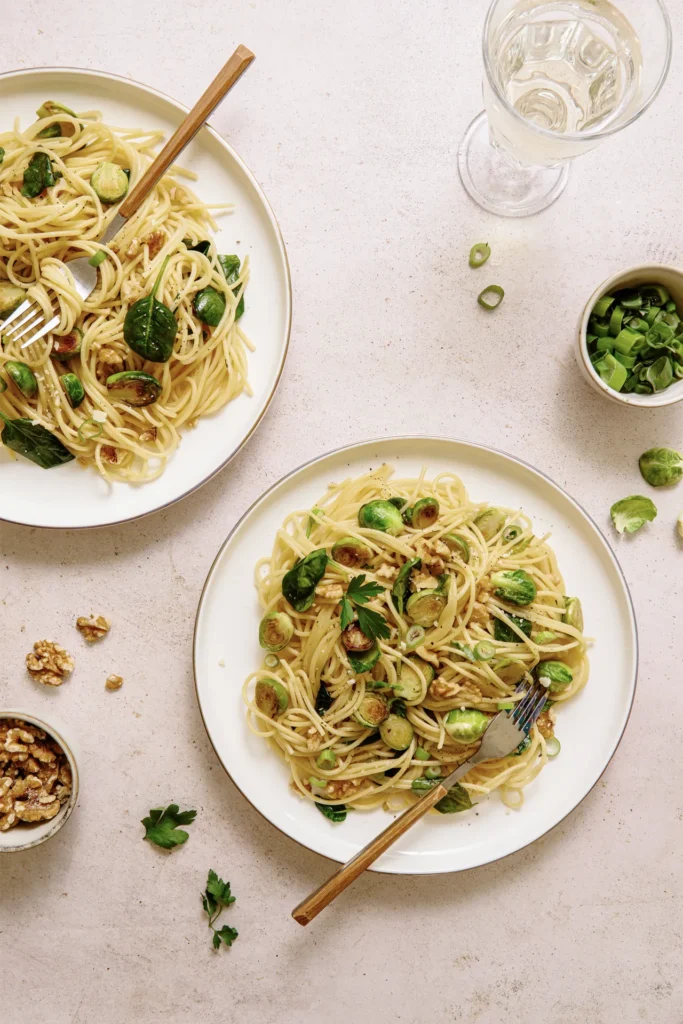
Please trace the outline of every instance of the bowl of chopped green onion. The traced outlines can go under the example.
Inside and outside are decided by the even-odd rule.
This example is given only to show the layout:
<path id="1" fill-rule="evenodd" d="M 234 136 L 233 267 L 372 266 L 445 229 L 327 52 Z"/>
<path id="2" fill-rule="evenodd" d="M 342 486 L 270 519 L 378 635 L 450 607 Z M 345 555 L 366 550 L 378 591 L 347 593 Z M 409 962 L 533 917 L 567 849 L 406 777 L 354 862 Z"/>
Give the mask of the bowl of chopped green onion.
<path id="1" fill-rule="evenodd" d="M 603 283 L 590 298 L 580 319 L 577 356 L 580 368 L 591 386 L 613 401 L 643 408 L 663 407 L 683 400 L 683 271 L 671 266 L 652 264 L 629 269 L 615 275 Z"/>

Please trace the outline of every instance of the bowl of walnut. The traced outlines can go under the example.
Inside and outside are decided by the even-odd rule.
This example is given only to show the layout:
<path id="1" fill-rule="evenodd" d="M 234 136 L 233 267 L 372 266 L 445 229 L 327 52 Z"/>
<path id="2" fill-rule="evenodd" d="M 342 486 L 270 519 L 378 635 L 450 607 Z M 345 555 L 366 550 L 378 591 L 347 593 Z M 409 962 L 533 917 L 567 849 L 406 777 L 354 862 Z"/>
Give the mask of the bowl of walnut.
<path id="1" fill-rule="evenodd" d="M 0 711 L 0 854 L 27 850 L 44 842 L 58 832 L 70 816 L 76 803 L 79 783 L 77 765 L 72 751 L 60 732 L 46 722 L 21 710 Z"/>

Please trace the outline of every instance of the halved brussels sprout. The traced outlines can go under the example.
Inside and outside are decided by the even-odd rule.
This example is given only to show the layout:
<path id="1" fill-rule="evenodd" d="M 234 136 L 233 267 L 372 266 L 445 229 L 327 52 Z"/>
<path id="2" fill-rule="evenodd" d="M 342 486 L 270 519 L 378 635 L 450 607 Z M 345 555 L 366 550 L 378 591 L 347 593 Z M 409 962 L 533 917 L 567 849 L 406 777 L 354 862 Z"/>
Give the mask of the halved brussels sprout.
<path id="1" fill-rule="evenodd" d="M 425 677 L 428 687 L 434 677 L 435 673 L 433 666 L 418 657 L 412 657 L 409 664 L 405 662 L 401 662 L 398 681 L 394 688 L 395 692 L 404 700 L 409 702 L 421 699 L 423 695 L 421 680 L 413 666 L 417 665 Z"/>
<path id="2" fill-rule="evenodd" d="M 132 406 L 140 407 L 152 404 L 158 400 L 162 390 L 162 385 L 155 377 L 142 371 L 132 370 L 117 373 L 110 376 L 106 379 L 106 387 L 112 394 L 113 399 L 123 401 Z"/>
<path id="3" fill-rule="evenodd" d="M 379 728 L 381 738 L 387 746 L 393 750 L 400 751 L 406 750 L 410 745 L 414 736 L 414 729 L 410 722 L 404 717 L 394 714 L 390 714 L 381 724 Z"/>
<path id="4" fill-rule="evenodd" d="M 270 718 L 274 718 L 286 710 L 289 703 L 288 691 L 281 682 L 272 678 L 258 681 L 255 690 L 255 703 L 259 710 Z"/>
<path id="5" fill-rule="evenodd" d="M 432 525 L 437 521 L 439 514 L 439 503 L 437 499 L 432 497 L 427 497 L 418 500 L 412 508 L 410 519 L 411 525 L 417 529 L 425 529 Z"/>
<path id="6" fill-rule="evenodd" d="M 9 316 L 26 298 L 26 292 L 21 288 L 8 281 L 0 281 L 0 321 Z"/>
<path id="7" fill-rule="evenodd" d="M 83 333 L 80 328 L 76 327 L 67 335 L 53 338 L 53 345 L 50 354 L 51 358 L 62 361 L 77 355 L 81 352 Z"/>
<path id="8" fill-rule="evenodd" d="M 30 398 L 34 397 L 38 390 L 38 383 L 34 373 L 26 363 L 16 360 L 11 360 L 5 363 L 4 369 L 16 387 L 26 398 Z"/>
<path id="9" fill-rule="evenodd" d="M 396 507 L 399 511 L 403 510 L 407 505 L 408 499 L 398 496 L 394 496 L 388 499 L 390 503 Z"/>
<path id="10" fill-rule="evenodd" d="M 380 694 L 372 693 L 364 696 L 360 704 L 353 717 L 358 723 L 367 728 L 376 729 L 386 719 L 389 714 L 389 708 L 386 700 Z"/>
<path id="11" fill-rule="evenodd" d="M 530 605 L 534 601 L 537 591 L 536 585 L 530 575 L 523 570 L 514 570 L 498 571 L 491 574 L 490 581 L 494 589 L 494 594 L 502 600 L 520 606 Z"/>
<path id="12" fill-rule="evenodd" d="M 64 113 L 73 117 L 77 117 L 76 113 L 65 105 L 57 101 L 47 100 L 36 111 L 37 117 L 42 119 L 60 113 Z"/>
<path id="13" fill-rule="evenodd" d="M 316 759 L 316 765 L 321 768 L 328 770 L 333 769 L 337 764 L 337 756 L 331 749 L 327 748 L 320 752 Z"/>
<path id="14" fill-rule="evenodd" d="M 563 622 L 573 627 L 582 632 L 584 627 L 584 621 L 581 602 L 577 597 L 565 597 L 565 610 L 562 619 Z"/>
<path id="15" fill-rule="evenodd" d="M 373 647 L 374 643 L 373 639 L 364 633 L 357 622 L 353 622 L 344 629 L 341 635 L 342 644 L 348 652 L 358 653 L 368 651 Z"/>
<path id="16" fill-rule="evenodd" d="M 332 548 L 331 555 L 334 561 L 348 568 L 356 568 L 366 564 L 372 558 L 372 553 L 369 547 L 360 540 L 352 537 L 344 537 L 335 543 Z"/>
<path id="17" fill-rule="evenodd" d="M 91 186 L 101 201 L 106 204 L 117 203 L 126 196 L 129 186 L 129 179 L 122 167 L 107 161 L 100 163 L 92 174 L 90 181 Z"/>
<path id="18" fill-rule="evenodd" d="M 504 513 L 498 508 L 493 507 L 487 509 L 483 512 L 474 520 L 474 524 L 477 526 L 485 540 L 489 541 L 499 532 L 505 523 L 506 517 Z"/>
<path id="19" fill-rule="evenodd" d="M 261 647 L 271 652 L 279 652 L 288 645 L 294 633 L 294 626 L 290 617 L 284 612 L 273 611 L 267 614 L 262 618 L 259 628 L 259 642 Z"/>
<path id="20" fill-rule="evenodd" d="M 454 709 L 448 715 L 444 724 L 446 732 L 455 740 L 462 743 L 470 743 L 479 739 L 487 729 L 489 722 L 489 716 L 475 709 L 468 709 L 464 710 Z"/>
<path id="21" fill-rule="evenodd" d="M 437 621 L 447 603 L 447 596 L 439 590 L 423 590 L 412 594 L 406 603 L 405 610 L 407 615 L 416 623 L 423 626 L 431 626 Z"/>
<path id="22" fill-rule="evenodd" d="M 549 692 L 554 693 L 563 691 L 573 682 L 573 674 L 570 668 L 564 662 L 556 661 L 543 661 L 536 668 L 536 678 L 548 687 Z"/>
<path id="23" fill-rule="evenodd" d="M 395 536 L 403 532 L 403 521 L 400 513 L 394 504 L 387 500 L 381 499 L 375 499 L 361 506 L 358 512 L 358 520 L 361 527 L 377 530 Z"/>
<path id="24" fill-rule="evenodd" d="M 468 563 L 471 556 L 471 551 L 469 543 L 463 536 L 457 534 L 449 533 L 440 538 L 449 548 L 452 552 L 460 557 L 464 563 Z"/>
<path id="25" fill-rule="evenodd" d="M 372 647 L 368 651 L 362 652 L 358 652 L 348 651 L 348 657 L 351 665 L 354 671 L 359 674 L 370 671 L 378 661 L 381 653 L 378 643 L 373 643 Z"/>
<path id="26" fill-rule="evenodd" d="M 85 391 L 82 383 L 78 377 L 72 373 L 67 373 L 60 376 L 60 382 L 64 390 L 70 404 L 74 409 L 81 404 L 85 397 Z"/>

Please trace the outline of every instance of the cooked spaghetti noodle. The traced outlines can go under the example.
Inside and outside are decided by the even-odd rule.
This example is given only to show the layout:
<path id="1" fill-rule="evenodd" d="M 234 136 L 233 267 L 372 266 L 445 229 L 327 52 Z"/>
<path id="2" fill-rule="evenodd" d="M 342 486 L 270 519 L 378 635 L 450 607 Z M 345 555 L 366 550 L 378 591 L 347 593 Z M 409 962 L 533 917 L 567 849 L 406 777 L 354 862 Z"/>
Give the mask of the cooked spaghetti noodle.
<path id="1" fill-rule="evenodd" d="M 278 532 L 271 555 L 256 565 L 257 595 L 266 614 L 284 612 L 294 625 L 290 642 L 244 682 L 250 728 L 272 743 L 287 765 L 297 792 L 324 807 L 342 802 L 348 807 L 399 809 L 467 758 L 479 744 L 451 736 L 449 714 L 465 719 L 471 710 L 490 716 L 520 700 L 542 664 L 560 665 L 565 687 L 550 685 L 548 704 L 523 747 L 511 756 L 475 766 L 461 782 L 471 798 L 498 790 L 507 806 L 520 807 L 524 789 L 547 763 L 548 743 L 554 749 L 555 706 L 575 695 L 586 683 L 589 668 L 578 600 L 572 598 L 573 614 L 569 616 L 563 581 L 547 537 L 535 537 L 531 521 L 518 510 L 494 508 L 470 501 L 460 478 L 445 472 L 430 480 L 424 470 L 418 479 L 393 479 L 393 470 L 385 465 L 361 477 L 331 485 L 315 509 L 291 512 Z M 371 583 L 376 594 L 363 606 L 382 615 L 391 633 L 376 641 L 380 656 L 370 671 L 355 670 L 342 633 L 343 598 Z M 297 613 L 283 595 L 283 577 L 297 562 L 312 551 L 324 551 L 329 557 L 309 609 Z M 360 721 L 367 696 L 379 696 L 390 713 L 405 718 L 403 751 L 391 748 L 380 733 Z M 407 576 L 406 604 L 417 609 L 415 594 L 438 594 L 440 612 L 421 634 L 396 594 L 398 570 L 413 559 L 420 559 Z M 360 525 L 359 509 L 367 503 L 390 498 L 405 510 L 396 535 Z M 521 571 L 535 595 L 521 607 L 498 596 L 492 573 Z M 286 693 L 275 713 L 255 699 L 255 687 L 274 679 Z M 424 497 L 439 511 L 431 525 L 411 526 L 411 510 Z M 333 559 L 331 549 L 343 539 L 342 549 L 360 552 L 364 562 L 350 569 Z M 416 633 L 420 644 L 411 650 L 410 635 Z"/>
<path id="2" fill-rule="evenodd" d="M 0 345 L 0 372 L 10 359 L 27 362 L 39 382 L 36 396 L 27 399 L 11 382 L 0 396 L 0 410 L 8 417 L 23 417 L 50 429 L 82 464 L 94 466 L 106 478 L 137 482 L 159 476 L 179 442 L 181 429 L 195 425 L 199 417 L 213 413 L 245 391 L 251 393 L 247 378 L 247 350 L 252 347 L 234 317 L 248 279 L 248 263 L 244 261 L 237 277 L 227 283 L 213 242 L 206 253 L 193 250 L 190 245 L 209 241 L 217 226 L 211 211 L 228 211 L 231 205 L 205 206 L 174 174 L 194 175 L 177 167 L 164 177 L 107 247 L 96 244 L 116 209 L 103 203 L 90 181 L 93 173 L 104 161 L 130 171 L 131 182 L 138 181 L 154 156 L 163 133 L 104 125 L 98 112 L 83 112 L 74 117 L 59 111 L 21 131 L 19 123 L 0 137 L 4 158 L 0 164 L 0 280 L 20 287 L 41 306 L 47 319 L 58 313 L 61 321 L 53 333 L 22 350 L 22 339 Z M 123 326 L 127 311 L 135 301 L 148 295 L 166 257 L 170 257 L 156 297 L 173 310 L 178 327 L 171 357 L 166 363 L 148 362 L 125 344 Z M 139 407 L 115 399 L 104 384 L 108 376 L 123 370 L 143 370 L 161 383 L 161 393 L 156 403 Z M 70 259 L 97 254 L 103 247 L 106 253 L 94 292 L 82 303 L 65 267 Z M 48 154 L 57 181 L 34 199 L 21 195 L 22 176 L 35 153 Z M 195 295 L 209 285 L 225 298 L 225 312 L 215 328 L 202 323 L 192 309 Z M 56 342 L 77 330 L 82 333 L 81 352 L 65 362 L 54 359 Z M 85 399 L 73 409 L 59 379 L 66 371 L 76 374 L 85 389 Z M 62 135 L 39 139 L 38 134 L 59 121 Z M 50 305 L 50 295 L 56 295 L 58 310 Z"/>

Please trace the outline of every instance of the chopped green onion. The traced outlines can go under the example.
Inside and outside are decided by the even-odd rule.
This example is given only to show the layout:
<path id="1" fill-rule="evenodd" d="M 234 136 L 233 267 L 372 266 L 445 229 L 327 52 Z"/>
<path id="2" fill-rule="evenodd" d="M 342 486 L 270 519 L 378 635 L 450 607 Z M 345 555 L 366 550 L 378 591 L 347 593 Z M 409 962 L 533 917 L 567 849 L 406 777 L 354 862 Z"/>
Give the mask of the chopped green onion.
<path id="1" fill-rule="evenodd" d="M 422 644 L 425 636 L 425 630 L 422 626 L 414 624 L 410 626 L 406 634 L 405 644 L 407 650 L 413 650 Z"/>
<path id="2" fill-rule="evenodd" d="M 497 704 L 497 708 L 499 711 L 508 710 L 512 710 L 515 706 L 515 702 L 506 701 L 508 702 L 500 702 Z"/>
<path id="3" fill-rule="evenodd" d="M 269 653 L 264 660 L 266 667 L 272 670 L 278 667 L 279 663 L 279 659 L 277 655 L 273 653 Z"/>
<path id="4" fill-rule="evenodd" d="M 486 243 L 477 243 L 471 248 L 469 256 L 469 265 L 473 268 L 477 268 L 481 266 L 487 261 L 490 256 L 491 252 L 490 246 Z"/>
<path id="5" fill-rule="evenodd" d="M 614 348 L 619 352 L 626 355 L 630 353 L 631 349 L 642 339 L 639 332 L 633 331 L 628 328 L 624 328 L 614 337 Z"/>
<path id="6" fill-rule="evenodd" d="M 431 756 L 427 750 L 422 747 L 417 746 L 415 750 L 413 755 L 414 759 L 423 761 L 430 760 Z"/>
<path id="7" fill-rule="evenodd" d="M 622 328 L 622 323 L 626 311 L 623 306 L 617 304 L 610 315 L 609 326 L 610 334 L 615 337 L 618 335 Z"/>
<path id="8" fill-rule="evenodd" d="M 337 756 L 331 749 L 327 748 L 320 752 L 316 760 L 317 766 L 324 769 L 333 769 L 337 764 Z"/>
<path id="9" fill-rule="evenodd" d="M 501 286 L 495 285 L 488 286 L 478 295 L 477 300 L 480 306 L 488 311 L 495 310 L 500 304 L 504 297 L 504 290 Z M 487 296 L 495 297 L 495 301 L 489 302 Z"/>
<path id="10" fill-rule="evenodd" d="M 505 529 L 502 535 L 502 538 L 505 543 L 508 543 L 513 540 L 517 538 L 522 532 L 521 526 L 516 525 L 511 525 Z"/>
<path id="11" fill-rule="evenodd" d="M 597 301 L 592 311 L 592 315 L 600 317 L 606 317 L 615 300 L 613 296 L 606 295 Z"/>
<path id="12" fill-rule="evenodd" d="M 324 789 L 327 785 L 327 781 L 323 779 L 318 778 L 311 776 L 308 780 L 311 786 L 315 786 L 315 787 Z"/>
<path id="13" fill-rule="evenodd" d="M 633 294 L 628 294 L 624 297 L 620 297 L 620 303 L 627 309 L 639 309 L 642 304 L 641 294 L 635 293 Z"/>
<path id="14" fill-rule="evenodd" d="M 591 325 L 593 331 L 598 338 L 604 338 L 609 336 L 609 322 L 604 322 L 596 321 Z"/>
<path id="15" fill-rule="evenodd" d="M 560 741 L 556 737 L 552 736 L 546 740 L 546 752 L 549 757 L 553 757 L 557 755 L 560 751 L 561 747 Z"/>
<path id="16" fill-rule="evenodd" d="M 671 297 L 669 292 L 664 286 L 657 284 L 648 284 L 641 287 L 639 291 L 641 299 L 649 299 L 652 304 L 662 306 L 669 302 Z"/>
<path id="17" fill-rule="evenodd" d="M 666 303 L 664 307 L 666 311 L 670 313 L 672 312 L 676 312 L 676 305 L 675 301 L 671 300 Z"/>
<path id="18" fill-rule="evenodd" d="M 102 262 L 107 258 L 107 252 L 103 249 L 101 249 L 91 257 L 88 261 L 89 265 L 95 268 L 99 267 Z"/>
<path id="19" fill-rule="evenodd" d="M 103 431 L 103 425 L 91 418 L 90 418 L 83 421 L 83 422 L 78 429 L 78 436 L 82 443 L 99 438 Z M 85 429 L 87 427 L 91 428 L 95 431 L 92 433 L 88 432 L 86 436 Z"/>
<path id="20" fill-rule="evenodd" d="M 424 770 L 424 777 L 431 780 L 433 779 L 437 779 L 442 777 L 442 772 L 441 768 L 433 767 L 429 767 Z"/>
<path id="21" fill-rule="evenodd" d="M 476 660 L 485 662 L 490 660 L 494 657 L 496 650 L 493 644 L 487 641 L 480 641 L 475 646 L 473 652 Z"/>

